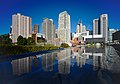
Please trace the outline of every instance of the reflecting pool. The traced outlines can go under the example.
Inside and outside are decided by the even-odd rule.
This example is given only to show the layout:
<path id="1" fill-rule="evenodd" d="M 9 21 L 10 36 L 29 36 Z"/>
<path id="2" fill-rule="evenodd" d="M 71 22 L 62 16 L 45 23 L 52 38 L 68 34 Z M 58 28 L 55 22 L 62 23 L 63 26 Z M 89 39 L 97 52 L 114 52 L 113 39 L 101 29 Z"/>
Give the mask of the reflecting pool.
<path id="1" fill-rule="evenodd" d="M 16 58 L 12 57 L 11 59 L 3 60 L 1 58 L 0 65 L 0 84 L 120 84 L 120 65 L 119 67 L 120 61 L 120 57 L 116 52 L 116 51 L 113 47 L 109 46 L 104 47 L 106 48 L 91 48 L 83 47 L 79 48 L 75 47 L 69 48 L 62 50 L 58 50 L 48 53 L 38 54 L 33 56 L 29 55 L 22 58 Z"/>

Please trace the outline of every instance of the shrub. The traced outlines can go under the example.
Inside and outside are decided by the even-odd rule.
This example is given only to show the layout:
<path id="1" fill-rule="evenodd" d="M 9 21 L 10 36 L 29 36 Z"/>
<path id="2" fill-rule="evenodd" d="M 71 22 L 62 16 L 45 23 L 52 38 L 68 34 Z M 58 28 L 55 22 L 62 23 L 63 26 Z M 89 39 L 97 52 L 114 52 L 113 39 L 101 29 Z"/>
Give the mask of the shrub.
<path id="1" fill-rule="evenodd" d="M 61 47 L 66 48 L 70 47 L 69 46 L 67 43 L 63 43 L 62 42 Z"/>

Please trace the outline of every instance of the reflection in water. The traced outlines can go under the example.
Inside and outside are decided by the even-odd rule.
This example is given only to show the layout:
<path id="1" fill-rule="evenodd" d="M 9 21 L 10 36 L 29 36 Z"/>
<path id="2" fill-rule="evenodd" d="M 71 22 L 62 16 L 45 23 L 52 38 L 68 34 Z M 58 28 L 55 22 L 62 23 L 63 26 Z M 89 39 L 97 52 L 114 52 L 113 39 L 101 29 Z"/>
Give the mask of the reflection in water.
<path id="1" fill-rule="evenodd" d="M 9 70 L 9 73 L 14 73 L 11 75 L 9 76 L 1 77 L 3 73 L 0 73 L 0 81 L 1 83 L 1 79 L 13 80 L 17 77 L 20 81 L 19 77 L 19 76 L 21 77 L 27 75 L 25 80 L 23 81 L 28 81 L 27 83 L 22 83 L 19 81 L 21 83 L 17 83 L 19 84 L 27 84 L 31 83 L 29 81 L 32 80 L 31 76 L 35 77 L 32 79 L 34 80 L 38 80 L 38 83 L 36 84 L 39 84 L 40 81 L 44 81 L 41 79 L 47 80 L 48 79 L 50 83 L 49 84 L 56 84 L 56 82 L 60 84 L 79 84 L 77 83 L 84 84 L 92 84 L 94 83 L 90 81 L 94 79 L 101 84 L 111 84 L 111 80 L 112 81 L 110 77 L 105 71 L 106 70 L 108 70 L 112 72 L 113 73 L 118 73 L 120 72 L 120 68 L 119 64 L 120 62 L 120 58 L 113 47 L 108 47 L 110 46 L 103 48 L 85 48 L 87 47 L 76 48 L 78 47 L 70 48 L 58 51 L 40 55 L 32 56 L 14 60 L 13 59 L 9 65 L 9 61 L 8 63 L 10 68 L 11 66 L 11 70 Z M 0 67 L 3 67 L 3 65 L 7 66 L 3 63 L 1 63 Z M 55 83 L 54 83 L 50 81 L 56 80 Z M 29 74 L 32 73 L 32 74 L 29 78 Z M 48 75 L 48 72 L 50 72 L 50 75 Z M 91 76 L 90 78 L 86 78 L 90 76 Z M 13 77 L 13 79 L 12 79 L 12 75 L 14 76 Z M 45 83 L 43 84 L 47 84 L 44 80 Z M 73 79 L 74 81 L 74 82 L 72 81 Z M 10 84 L 15 84 L 13 83 L 12 83 Z M 3 70 L 2 68 L 1 70 Z M 27 77 L 28 75 L 28 79 Z M 4 82 L 6 82 L 5 80 Z M 16 84 L 16 80 L 15 83 Z M 92 83 L 89 83 L 90 82 Z"/>
<path id="2" fill-rule="evenodd" d="M 62 74 L 69 74 L 70 72 L 70 52 L 71 54 L 70 49 L 65 49 L 67 50 L 63 50 L 58 53 L 58 65 L 59 73 Z"/>
<path id="3" fill-rule="evenodd" d="M 52 57 L 53 58 L 51 53 L 47 53 L 49 54 L 43 54 L 42 59 L 42 68 L 46 71 L 52 71 L 53 69 L 53 65 L 52 67 L 53 63 L 52 61 L 53 61 Z"/>
<path id="4" fill-rule="evenodd" d="M 92 57 L 93 63 L 93 70 L 97 70 L 99 68 L 104 68 L 105 54 L 106 53 L 104 48 L 87 48 L 85 49 L 83 54 L 85 55 L 83 56 L 87 56 L 88 60 L 90 56 L 92 56 L 91 59 Z"/>
<path id="5" fill-rule="evenodd" d="M 33 65 L 36 69 L 39 65 L 39 58 L 36 57 L 38 56 L 32 56 L 33 60 Z"/>
<path id="6" fill-rule="evenodd" d="M 42 57 L 42 66 L 43 70 L 48 71 L 53 71 L 53 67 L 56 55 L 56 53 L 50 53 L 46 54 L 43 54 Z"/>
<path id="7" fill-rule="evenodd" d="M 18 59 L 16 60 L 12 60 L 11 65 L 12 63 L 13 73 L 15 75 L 20 75 L 25 73 L 29 73 L 31 70 L 31 66 L 32 58 L 31 57 L 27 57 L 25 58 Z"/>
<path id="8" fill-rule="evenodd" d="M 80 48 L 75 47 L 70 49 L 70 48 L 64 50 L 58 51 L 60 52 L 55 52 L 44 54 L 41 56 L 42 60 L 42 69 L 46 71 L 53 71 L 53 67 L 55 63 L 55 60 L 58 60 L 58 73 L 63 74 L 69 74 L 70 72 L 70 66 L 72 66 L 72 68 L 75 64 L 76 63 L 78 67 L 82 67 L 81 68 L 86 64 L 87 64 L 89 59 L 92 59 L 93 70 L 98 70 L 99 68 L 104 69 L 106 68 L 105 63 L 108 50 L 109 49 L 99 48 L 100 49 L 96 48 L 91 48 L 93 49 L 89 48 L 82 47 Z M 31 71 L 32 63 L 34 67 L 38 67 L 40 63 L 39 62 L 39 57 L 35 56 L 30 56 L 32 57 L 28 57 L 15 60 L 12 60 L 13 74 L 21 75 L 22 74 L 27 73 Z"/>
<path id="9" fill-rule="evenodd" d="M 83 65 L 85 65 L 85 60 L 86 62 L 87 56 L 83 53 L 85 53 L 85 48 L 84 47 L 78 48 L 77 47 L 72 49 L 72 54 L 73 52 L 72 58 L 75 58 L 77 63 L 77 67 L 78 66 L 82 68 Z"/>

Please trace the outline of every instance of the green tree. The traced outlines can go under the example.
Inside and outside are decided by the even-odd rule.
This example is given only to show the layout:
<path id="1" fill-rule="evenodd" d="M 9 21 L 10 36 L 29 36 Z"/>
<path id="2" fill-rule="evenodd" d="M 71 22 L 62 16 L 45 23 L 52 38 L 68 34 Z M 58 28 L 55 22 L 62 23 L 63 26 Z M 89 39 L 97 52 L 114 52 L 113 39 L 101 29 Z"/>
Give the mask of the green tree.
<path id="1" fill-rule="evenodd" d="M 35 44 L 34 39 L 31 37 L 30 36 L 27 40 L 27 44 L 30 45 Z"/>
<path id="2" fill-rule="evenodd" d="M 9 38 L 9 34 L 3 34 L 5 35 L 0 35 L 0 44 L 12 44 L 12 40 Z"/>
<path id="3" fill-rule="evenodd" d="M 19 45 L 23 45 L 23 37 L 20 35 L 17 39 L 17 44 Z"/>
<path id="4" fill-rule="evenodd" d="M 27 39 L 25 38 L 23 38 L 22 45 L 27 45 Z"/>
<path id="5" fill-rule="evenodd" d="M 6 38 L 4 42 L 6 44 L 12 44 L 12 39 L 8 38 Z"/>

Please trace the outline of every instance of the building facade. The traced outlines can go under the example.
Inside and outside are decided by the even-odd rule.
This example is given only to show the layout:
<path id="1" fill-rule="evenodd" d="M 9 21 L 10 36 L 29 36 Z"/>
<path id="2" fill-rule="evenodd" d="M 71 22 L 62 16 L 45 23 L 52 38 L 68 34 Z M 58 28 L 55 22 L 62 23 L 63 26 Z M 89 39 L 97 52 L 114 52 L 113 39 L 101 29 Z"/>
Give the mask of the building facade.
<path id="1" fill-rule="evenodd" d="M 82 32 L 86 32 L 86 26 L 84 24 L 82 27 L 82 30 L 83 28 Z"/>
<path id="2" fill-rule="evenodd" d="M 37 33 L 35 34 L 39 33 L 39 26 L 40 25 L 36 24 L 34 26 L 34 33 Z"/>
<path id="3" fill-rule="evenodd" d="M 81 23 L 83 22 L 79 22 L 76 28 L 76 33 L 81 33 L 86 32 L 86 26 Z"/>
<path id="4" fill-rule="evenodd" d="M 113 35 L 112 37 L 113 33 L 114 33 L 118 31 L 117 29 L 109 29 L 108 36 L 108 38 L 109 42 L 113 42 Z"/>
<path id="5" fill-rule="evenodd" d="M 120 30 L 112 34 L 113 39 L 112 39 L 114 43 L 120 43 Z"/>
<path id="6" fill-rule="evenodd" d="M 56 30 L 56 29 L 52 19 L 45 18 L 42 24 L 42 34 L 44 35 L 46 40 L 48 41 L 46 42 L 53 41 L 56 36 L 56 32 L 55 34 Z"/>
<path id="7" fill-rule="evenodd" d="M 102 38 L 106 40 L 105 41 L 104 43 L 108 43 L 108 15 L 106 14 L 102 14 L 99 19 L 94 19 L 93 22 L 93 35 L 102 35 Z"/>
<path id="8" fill-rule="evenodd" d="M 12 15 L 12 25 L 11 38 L 13 43 L 17 42 L 18 35 L 19 37 L 20 35 L 24 37 L 25 38 L 27 38 L 31 36 L 32 30 L 32 19 L 30 17 L 22 15 L 19 13 Z"/>
<path id="9" fill-rule="evenodd" d="M 65 43 L 70 43 L 70 30 L 71 32 L 70 23 L 70 15 L 66 12 L 68 11 L 63 11 L 65 12 L 61 12 L 59 15 L 58 26 L 58 38 L 60 38 L 60 42 Z"/>
<path id="10" fill-rule="evenodd" d="M 99 23 L 99 19 L 94 19 L 93 22 L 93 35 L 97 35 L 100 34 L 100 30 Z"/>
<path id="11" fill-rule="evenodd" d="M 78 24 L 76 28 L 76 33 L 81 33 L 82 31 L 82 23 L 81 22 L 79 23 Z"/>
<path id="12" fill-rule="evenodd" d="M 100 32 L 103 36 L 104 39 L 105 37 L 105 43 L 108 43 L 108 15 L 106 14 L 102 14 L 100 17 Z"/>

